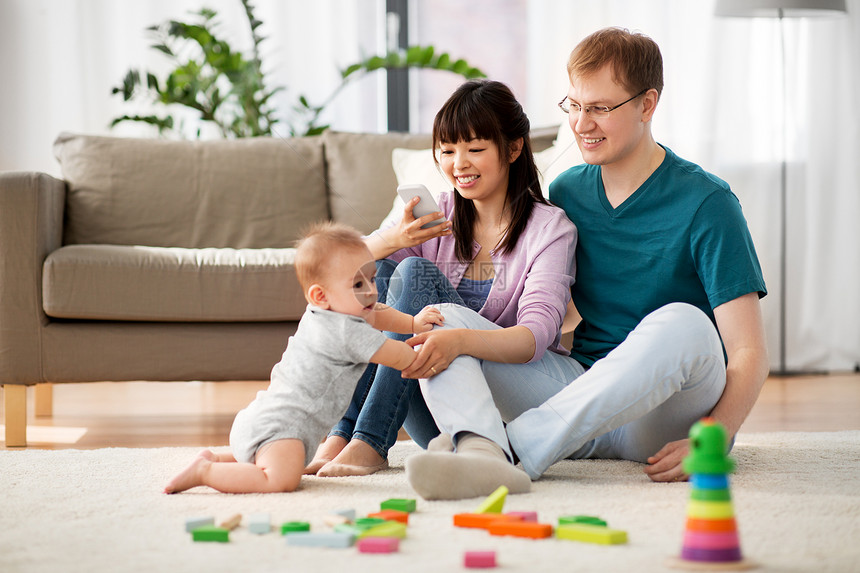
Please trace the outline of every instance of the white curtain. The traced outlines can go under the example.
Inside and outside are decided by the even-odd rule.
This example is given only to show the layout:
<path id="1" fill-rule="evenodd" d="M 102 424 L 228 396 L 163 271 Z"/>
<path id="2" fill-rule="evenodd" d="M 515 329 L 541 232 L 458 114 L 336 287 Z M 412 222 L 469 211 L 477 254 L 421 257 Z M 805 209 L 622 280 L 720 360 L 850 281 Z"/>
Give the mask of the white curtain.
<path id="1" fill-rule="evenodd" d="M 110 93 L 130 68 L 151 70 L 163 77 L 171 67 L 167 58 L 149 46 L 154 42 L 144 29 L 171 19 L 191 22 L 191 12 L 207 7 L 218 11 L 219 34 L 236 48 L 247 52 L 253 43 L 240 0 L 33 0 L 0 0 L 0 132 L 0 170 L 35 170 L 60 175 L 50 147 L 60 131 L 123 136 L 153 136 L 156 132 L 147 126 L 125 123 L 112 130 L 107 127 L 113 118 L 125 114 L 164 112 L 138 103 L 124 103 L 121 97 Z M 321 103 L 339 84 L 339 70 L 377 52 L 385 2 L 378 0 L 322 0 L 306 1 L 253 0 L 257 17 L 264 23 L 259 32 L 267 38 L 262 45 L 262 60 L 271 84 L 285 87 L 274 102 L 284 120 L 301 94 L 315 104 Z M 384 122 L 384 74 L 371 74 L 346 88 L 322 119 L 344 130 L 377 131 Z M 285 123 L 275 127 L 280 136 L 289 132 Z"/>
<path id="2" fill-rule="evenodd" d="M 529 2 L 529 114 L 541 121 L 551 121 L 552 105 L 566 90 L 565 58 L 578 41 L 593 31 L 609 25 L 639 30 L 656 39 L 663 53 L 666 85 L 653 127 L 656 138 L 682 156 L 696 162 L 729 182 L 741 201 L 755 241 L 770 294 L 762 302 L 766 324 L 772 368 L 791 371 L 854 370 L 860 362 L 860 130 L 860 0 L 848 0 L 848 14 L 834 18 L 784 19 L 787 51 L 787 103 L 783 122 L 783 98 L 778 19 L 723 19 L 713 16 L 713 2 L 689 2 L 685 0 L 608 0 L 603 2 L 534 0 Z M 780 165 L 784 155 L 783 141 L 787 141 L 788 176 L 786 362 L 780 365 L 779 333 L 780 279 Z"/>
<path id="3" fill-rule="evenodd" d="M 666 87 L 653 125 L 657 140 L 728 181 L 740 199 L 753 234 L 770 294 L 762 301 L 773 368 L 779 368 L 779 188 L 784 135 L 788 141 L 787 357 L 787 370 L 852 370 L 860 363 L 860 109 L 860 0 L 848 0 L 848 14 L 838 18 L 784 20 L 788 58 L 786 124 L 783 119 L 778 19 L 719 19 L 713 16 L 713 0 L 470 0 L 417 0 L 410 3 L 411 14 L 421 17 L 409 25 L 413 43 L 432 44 L 510 84 L 525 106 L 534 126 L 559 125 L 563 119 L 555 105 L 567 89 L 566 57 L 578 41 L 600 27 L 615 25 L 642 31 L 658 41 L 664 56 Z M 214 7 L 222 16 L 225 37 L 246 49 L 251 45 L 239 0 L 0 0 L 0 170 L 37 170 L 59 175 L 50 147 L 59 131 L 128 135 L 152 135 L 150 130 L 128 125 L 110 132 L 109 119 L 133 110 L 110 92 L 130 66 L 165 71 L 165 61 L 151 49 L 143 28 L 170 18 L 181 19 L 202 6 Z M 377 0 L 256 0 L 257 12 L 265 27 L 264 62 L 274 84 L 287 86 L 275 104 L 284 116 L 300 93 L 319 103 L 337 86 L 339 68 L 384 49 L 384 2 Z M 385 130 L 384 74 L 375 74 L 344 90 L 323 118 L 340 130 L 375 131 Z M 449 86 L 431 102 L 416 102 L 420 112 L 412 126 L 425 131 L 446 94 L 460 81 L 439 73 L 421 72 L 411 76 L 417 84 L 444 83 Z"/>

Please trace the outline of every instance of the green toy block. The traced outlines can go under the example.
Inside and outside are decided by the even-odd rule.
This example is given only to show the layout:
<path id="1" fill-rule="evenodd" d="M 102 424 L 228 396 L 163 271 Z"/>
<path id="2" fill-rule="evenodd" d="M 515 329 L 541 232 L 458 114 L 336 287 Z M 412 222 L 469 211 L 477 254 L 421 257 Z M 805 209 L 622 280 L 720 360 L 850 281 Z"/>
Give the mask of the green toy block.
<path id="1" fill-rule="evenodd" d="M 501 513 L 505 503 L 506 497 L 509 492 L 508 488 L 505 486 L 500 486 L 486 498 L 484 502 L 476 509 L 474 513 Z"/>
<path id="2" fill-rule="evenodd" d="M 607 522 L 595 516 L 579 515 L 572 516 L 563 516 L 559 517 L 558 522 L 559 525 L 574 524 L 587 524 L 605 527 L 607 526 Z"/>
<path id="3" fill-rule="evenodd" d="M 229 529 L 219 527 L 212 525 L 205 525 L 192 530 L 192 539 L 196 542 L 229 542 Z"/>
<path id="4" fill-rule="evenodd" d="M 286 522 L 281 525 L 281 534 L 285 535 L 296 532 L 305 532 L 310 531 L 310 525 L 308 522 L 296 521 L 292 521 L 290 522 Z"/>
<path id="5" fill-rule="evenodd" d="M 393 498 L 382 502 L 380 505 L 380 510 L 391 509 L 411 513 L 416 511 L 416 499 L 403 499 Z"/>
<path id="6" fill-rule="evenodd" d="M 385 521 L 384 523 L 371 527 L 361 532 L 358 536 L 359 540 L 368 537 L 384 537 L 405 538 L 407 526 L 401 522 L 393 521 Z"/>
<path id="7" fill-rule="evenodd" d="M 604 526 L 585 524 L 567 524 L 556 527 L 556 538 L 563 539 L 608 545 L 613 544 L 622 544 L 627 543 L 627 531 L 610 529 Z"/>

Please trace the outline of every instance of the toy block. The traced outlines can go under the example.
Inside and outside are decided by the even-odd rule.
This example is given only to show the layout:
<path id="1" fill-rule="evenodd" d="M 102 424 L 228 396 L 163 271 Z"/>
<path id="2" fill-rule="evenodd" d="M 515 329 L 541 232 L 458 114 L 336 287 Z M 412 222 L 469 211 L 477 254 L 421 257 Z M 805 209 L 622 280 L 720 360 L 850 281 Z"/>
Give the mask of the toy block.
<path id="1" fill-rule="evenodd" d="M 348 520 L 345 516 L 341 515 L 334 514 L 330 514 L 323 517 L 323 521 L 326 526 L 334 528 L 338 525 L 349 524 L 351 520 Z"/>
<path id="2" fill-rule="evenodd" d="M 397 521 L 408 525 L 409 513 L 397 510 L 389 509 L 388 509 L 373 513 L 367 515 L 370 517 L 375 517 L 390 521 Z"/>
<path id="3" fill-rule="evenodd" d="M 476 509 L 474 513 L 492 513 L 501 514 L 509 489 L 505 486 L 500 486 L 486 498 L 484 502 Z"/>
<path id="4" fill-rule="evenodd" d="M 351 547 L 354 541 L 354 537 L 351 533 L 341 532 L 328 532 L 314 533 L 307 531 L 293 532 L 285 537 L 287 545 L 296 546 L 326 547 L 333 548 L 344 548 Z"/>
<path id="5" fill-rule="evenodd" d="M 292 521 L 290 522 L 286 522 L 281 525 L 281 534 L 284 535 L 297 532 L 305 532 L 310 531 L 310 525 L 308 522 L 296 521 Z"/>
<path id="6" fill-rule="evenodd" d="M 627 532 L 622 530 L 616 530 L 603 526 L 580 523 L 578 524 L 571 524 L 559 525 L 556 530 L 556 537 L 561 539 L 609 545 L 614 544 L 622 544 L 627 543 Z"/>
<path id="7" fill-rule="evenodd" d="M 496 567 L 496 555 L 495 551 L 466 551 L 464 555 L 464 566 L 467 568 L 492 568 Z"/>
<path id="8" fill-rule="evenodd" d="M 362 539 L 368 537 L 385 537 L 406 538 L 406 526 L 402 523 L 395 521 L 385 521 L 384 523 L 371 527 L 365 530 L 358 535 L 358 539 Z"/>
<path id="9" fill-rule="evenodd" d="M 559 525 L 574 524 L 586 524 L 607 527 L 607 522 L 595 516 L 579 515 L 575 515 L 573 516 L 563 516 L 559 517 L 558 522 Z"/>
<path id="10" fill-rule="evenodd" d="M 235 514 L 229 518 L 221 523 L 220 527 L 228 530 L 232 530 L 239 526 L 241 522 L 241 514 Z"/>
<path id="11" fill-rule="evenodd" d="M 271 532 L 271 525 L 270 514 L 266 513 L 257 513 L 249 515 L 249 529 L 251 533 L 260 534 L 265 534 Z"/>
<path id="12" fill-rule="evenodd" d="M 208 525 L 214 525 L 214 517 L 207 516 L 205 517 L 201 517 L 187 518 L 185 522 L 185 528 L 186 532 L 190 533 L 195 529 Z"/>
<path id="13" fill-rule="evenodd" d="M 380 510 L 392 509 L 402 511 L 408 513 L 416 512 L 416 499 L 403 499 L 393 498 L 382 502 L 380 505 Z"/>
<path id="14" fill-rule="evenodd" d="M 196 542 L 229 542 L 229 530 L 224 528 L 217 527 L 213 525 L 205 525 L 192 530 L 192 539 Z"/>
<path id="15" fill-rule="evenodd" d="M 373 526 L 380 525 L 388 520 L 378 517 L 368 517 L 370 516 L 356 519 L 354 525 L 362 529 L 366 529 Z"/>
<path id="16" fill-rule="evenodd" d="M 390 537 L 367 537 L 359 540 L 356 545 L 359 552 L 366 553 L 392 553 L 399 550 L 399 539 Z"/>
<path id="17" fill-rule="evenodd" d="M 342 509 L 340 510 L 336 510 L 331 512 L 332 515 L 339 515 L 344 517 L 349 522 L 353 522 L 356 517 L 356 513 L 354 509 Z"/>
<path id="18" fill-rule="evenodd" d="M 356 537 L 364 531 L 370 527 L 360 528 L 353 524 L 345 523 L 347 524 L 338 524 L 333 527 L 334 532 L 343 533 L 349 533 Z"/>
<path id="19" fill-rule="evenodd" d="M 453 524 L 458 527 L 475 528 L 487 529 L 489 525 L 497 521 L 508 522 L 519 522 L 523 521 L 520 516 L 505 514 L 491 514 L 462 513 L 460 514 L 455 514 L 453 518 Z"/>
<path id="20" fill-rule="evenodd" d="M 386 520 L 379 518 L 374 518 L 366 517 L 357 519 L 354 523 L 350 523 L 335 525 L 334 531 L 339 532 L 348 532 L 352 533 L 357 537 L 367 530 L 380 525 L 386 523 Z"/>
<path id="21" fill-rule="evenodd" d="M 533 511 L 512 511 L 505 514 L 506 515 L 518 517 L 525 522 L 532 522 L 536 523 L 538 521 L 537 516 L 537 512 Z"/>
<path id="22" fill-rule="evenodd" d="M 687 517 L 703 519 L 726 519 L 734 517 L 733 504 L 730 502 L 709 502 L 694 500 L 689 500 L 687 508 Z"/>
<path id="23" fill-rule="evenodd" d="M 524 522 L 508 522 L 498 521 L 491 524 L 488 528 L 490 535 L 507 535 L 519 537 L 538 538 L 546 538 L 552 536 L 553 530 L 552 525 L 547 524 Z"/>

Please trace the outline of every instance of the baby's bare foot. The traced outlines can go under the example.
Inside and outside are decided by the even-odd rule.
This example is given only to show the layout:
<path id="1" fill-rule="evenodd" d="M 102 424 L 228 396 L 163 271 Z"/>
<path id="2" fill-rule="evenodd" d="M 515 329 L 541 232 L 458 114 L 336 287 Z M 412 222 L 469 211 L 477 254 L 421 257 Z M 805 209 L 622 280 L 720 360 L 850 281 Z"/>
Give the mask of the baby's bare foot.
<path id="1" fill-rule="evenodd" d="M 216 455 L 209 450 L 202 450 L 185 469 L 174 477 L 167 485 L 163 492 L 169 494 L 178 493 L 197 486 L 203 485 L 202 478 L 203 471 L 210 465 L 218 459 Z"/>

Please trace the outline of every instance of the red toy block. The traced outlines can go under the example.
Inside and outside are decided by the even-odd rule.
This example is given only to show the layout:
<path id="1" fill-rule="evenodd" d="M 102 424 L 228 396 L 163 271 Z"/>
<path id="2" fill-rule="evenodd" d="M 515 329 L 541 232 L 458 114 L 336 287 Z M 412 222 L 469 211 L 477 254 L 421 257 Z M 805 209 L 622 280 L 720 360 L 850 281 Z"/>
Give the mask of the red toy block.
<path id="1" fill-rule="evenodd" d="M 548 524 L 525 522 L 502 522 L 491 523 L 488 530 L 491 535 L 508 535 L 520 537 L 536 538 L 546 538 L 552 536 L 553 530 L 552 525 Z"/>
<path id="2" fill-rule="evenodd" d="M 464 566 L 468 568 L 492 568 L 496 567 L 496 555 L 495 551 L 466 551 L 464 557 Z"/>

